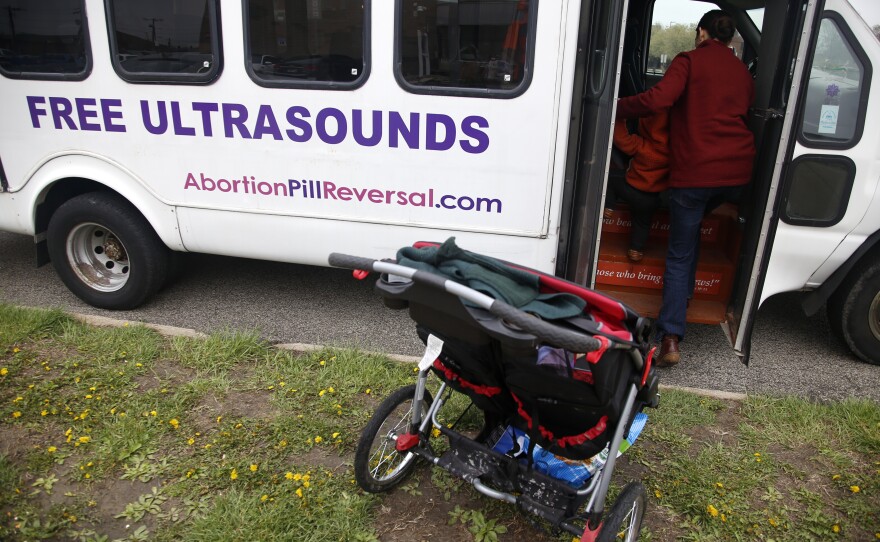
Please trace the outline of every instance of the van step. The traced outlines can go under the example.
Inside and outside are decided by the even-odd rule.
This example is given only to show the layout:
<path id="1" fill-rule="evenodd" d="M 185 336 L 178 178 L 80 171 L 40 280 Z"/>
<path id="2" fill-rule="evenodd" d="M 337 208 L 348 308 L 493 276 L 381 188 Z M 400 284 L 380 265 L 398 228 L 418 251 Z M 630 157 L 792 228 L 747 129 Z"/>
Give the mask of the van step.
<path id="1" fill-rule="evenodd" d="M 623 302 L 635 310 L 642 316 L 650 318 L 657 318 L 662 300 L 662 291 L 651 289 L 609 287 L 597 284 L 596 289 L 601 292 Z M 687 311 L 687 323 L 718 324 L 725 321 L 726 303 L 721 301 L 695 298 L 691 302 Z"/>
<path id="2" fill-rule="evenodd" d="M 731 204 L 723 204 L 703 219 L 701 230 L 701 241 L 705 244 L 721 244 L 727 241 L 728 233 L 737 220 L 737 208 Z M 602 231 L 604 235 L 610 233 L 629 234 L 632 226 L 630 209 L 623 205 L 616 208 L 611 218 L 603 218 Z M 650 230 L 649 237 L 653 239 L 663 239 L 668 238 L 669 230 L 669 217 L 667 209 L 661 209 L 655 213 Z"/>

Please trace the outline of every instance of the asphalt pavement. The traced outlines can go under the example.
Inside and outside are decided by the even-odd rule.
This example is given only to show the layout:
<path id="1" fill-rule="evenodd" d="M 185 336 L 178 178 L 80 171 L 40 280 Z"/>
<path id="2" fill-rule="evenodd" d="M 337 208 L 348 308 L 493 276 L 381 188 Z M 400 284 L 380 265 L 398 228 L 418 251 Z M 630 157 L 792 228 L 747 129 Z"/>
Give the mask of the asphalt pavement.
<path id="1" fill-rule="evenodd" d="M 60 308 L 70 312 L 187 328 L 207 333 L 223 330 L 255 330 L 274 343 L 303 343 L 348 347 L 413 356 L 421 355 L 423 347 L 406 312 L 387 309 L 372 289 L 373 279 L 357 281 L 345 270 L 195 254 L 185 255 L 181 276 L 141 308 L 133 311 L 107 311 L 90 307 L 71 294 L 59 280 L 51 265 L 35 268 L 32 238 L 0 231 L 0 301 L 20 306 Z M 733 352 L 719 326 L 690 325 L 682 346 L 684 360 L 676 367 L 660 370 L 663 384 L 739 393 L 790 395 L 819 399 L 869 398 L 880 402 L 880 367 L 858 361 L 832 335 L 824 312 L 808 318 L 800 311 L 798 294 L 781 294 L 766 301 L 757 315 L 750 367 L 745 367 Z"/>

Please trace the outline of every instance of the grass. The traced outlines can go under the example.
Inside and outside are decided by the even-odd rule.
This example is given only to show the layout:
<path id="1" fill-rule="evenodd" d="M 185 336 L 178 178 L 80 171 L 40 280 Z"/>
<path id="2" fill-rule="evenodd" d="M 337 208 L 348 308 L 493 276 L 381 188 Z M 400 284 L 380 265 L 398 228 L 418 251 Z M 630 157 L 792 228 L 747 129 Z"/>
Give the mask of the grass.
<path id="1" fill-rule="evenodd" d="M 420 469 L 396 491 L 384 496 L 367 495 L 354 484 L 351 463 L 358 436 L 382 397 L 414 381 L 413 367 L 352 350 L 329 350 L 299 356 L 272 348 L 254 332 L 227 332 L 204 339 L 166 338 L 144 327 L 96 328 L 78 322 L 58 311 L 27 310 L 0 304 L 0 540 L 68 539 L 85 541 L 136 540 L 395 540 L 390 525 L 418 518 L 422 524 L 444 529 L 450 540 L 570 540 L 534 530 L 511 506 L 479 496 L 471 487 L 439 469 Z M 643 540 L 880 540 L 880 406 L 867 400 L 820 404 L 793 398 L 751 397 L 743 402 L 720 401 L 667 389 L 639 442 L 619 464 L 614 493 L 628 480 L 642 479 L 651 497 Z M 461 410 L 466 403 L 458 399 L 451 411 Z"/>

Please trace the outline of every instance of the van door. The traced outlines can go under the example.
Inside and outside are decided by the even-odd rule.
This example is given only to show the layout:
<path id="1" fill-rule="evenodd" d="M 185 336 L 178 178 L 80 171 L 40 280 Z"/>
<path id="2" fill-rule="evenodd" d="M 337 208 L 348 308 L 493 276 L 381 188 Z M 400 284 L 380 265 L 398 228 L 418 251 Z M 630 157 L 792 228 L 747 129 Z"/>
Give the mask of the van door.
<path id="1" fill-rule="evenodd" d="M 804 250 L 804 238 L 797 241 L 779 234 L 788 227 L 783 221 L 792 210 L 790 197 L 805 188 L 803 184 L 815 181 L 817 170 L 823 170 L 820 176 L 834 175 L 833 172 L 841 170 L 839 158 L 808 158 L 802 134 L 810 130 L 809 123 L 817 124 L 809 110 L 814 97 L 813 85 L 820 56 L 815 54 L 821 32 L 819 32 L 819 15 L 823 13 L 823 2 L 792 0 L 784 3 L 768 2 L 763 28 L 783 28 L 778 44 L 762 40 L 761 53 L 759 54 L 759 74 L 764 70 L 763 86 L 759 82 L 756 95 L 760 99 L 763 87 L 766 103 L 757 103 L 753 113 L 752 125 L 758 143 L 751 199 L 755 204 L 745 218 L 743 245 L 734 291 L 730 302 L 726 322 L 723 325 L 734 349 L 744 363 L 748 364 L 755 315 L 762 301 L 774 293 L 802 289 L 809 276 L 823 260 L 815 257 L 815 252 Z M 795 267 L 806 270 L 811 264 L 813 267 L 799 283 L 790 271 Z M 776 59 L 773 68 L 760 63 L 764 56 Z M 768 81 L 768 68 L 774 72 Z M 810 252 L 814 253 L 809 258 L 802 257 Z M 781 280 L 777 273 L 788 276 Z M 821 108 L 817 109 L 815 117 L 818 118 Z M 777 272 L 770 272 L 771 264 Z M 839 0 L 828 0 L 827 5 Z"/>

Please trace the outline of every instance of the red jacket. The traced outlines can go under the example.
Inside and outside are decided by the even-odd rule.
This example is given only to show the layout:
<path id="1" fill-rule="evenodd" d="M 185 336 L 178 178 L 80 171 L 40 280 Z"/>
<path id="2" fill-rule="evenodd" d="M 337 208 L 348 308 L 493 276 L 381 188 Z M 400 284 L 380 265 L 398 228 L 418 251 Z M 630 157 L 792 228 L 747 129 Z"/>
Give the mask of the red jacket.
<path id="1" fill-rule="evenodd" d="M 667 110 L 639 119 L 638 134 L 629 134 L 625 122 L 617 122 L 614 128 L 613 139 L 614 145 L 624 153 L 632 157 L 626 173 L 626 182 L 638 190 L 646 192 L 659 192 L 668 188 L 669 159 L 669 118 Z"/>
<path id="2" fill-rule="evenodd" d="M 755 151 L 753 134 L 746 125 L 748 110 L 754 99 L 754 81 L 745 66 L 728 47 L 716 40 L 704 40 L 695 50 L 681 53 L 674 58 L 663 78 L 654 87 L 638 95 L 622 98 L 618 102 L 618 118 L 634 118 L 647 115 L 670 107 L 670 184 L 673 188 L 736 186 L 750 182 Z"/>

